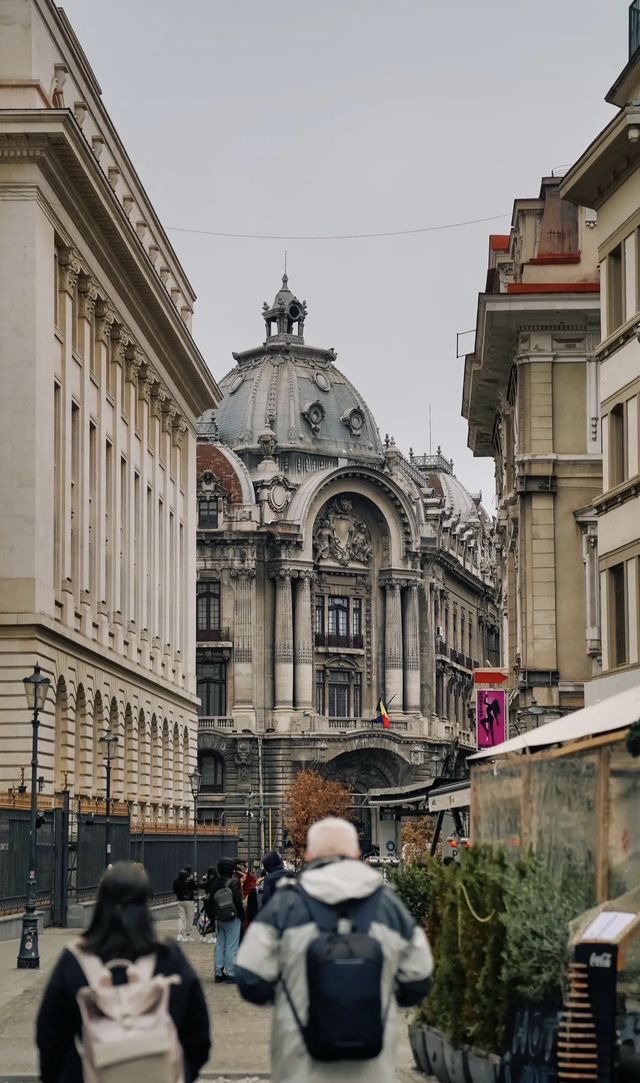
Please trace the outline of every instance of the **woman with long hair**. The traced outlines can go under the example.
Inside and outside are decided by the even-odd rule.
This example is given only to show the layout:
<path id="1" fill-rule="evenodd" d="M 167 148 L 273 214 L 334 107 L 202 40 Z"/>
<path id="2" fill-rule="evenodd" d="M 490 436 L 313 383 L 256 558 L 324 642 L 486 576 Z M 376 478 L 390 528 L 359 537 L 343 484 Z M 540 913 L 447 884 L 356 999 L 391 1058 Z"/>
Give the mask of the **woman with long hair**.
<path id="1" fill-rule="evenodd" d="M 76 1047 L 82 1029 L 77 994 L 88 982 L 78 957 L 85 953 L 100 960 L 104 964 L 119 960 L 134 962 L 146 956 L 155 955 L 154 974 L 180 979 L 170 988 L 169 1009 L 183 1053 L 185 1083 L 194 1083 L 210 1052 L 210 1037 L 208 1012 L 200 982 L 178 945 L 171 941 L 162 941 L 156 935 L 149 906 L 152 896 L 151 885 L 147 873 L 140 864 L 125 861 L 115 863 L 101 878 L 91 924 L 72 949 L 65 949 L 57 962 L 45 990 L 36 1021 L 36 1040 L 40 1057 L 41 1083 L 83 1083 L 82 1065 Z M 126 982 L 125 967 L 116 967 L 113 972 L 114 985 Z"/>

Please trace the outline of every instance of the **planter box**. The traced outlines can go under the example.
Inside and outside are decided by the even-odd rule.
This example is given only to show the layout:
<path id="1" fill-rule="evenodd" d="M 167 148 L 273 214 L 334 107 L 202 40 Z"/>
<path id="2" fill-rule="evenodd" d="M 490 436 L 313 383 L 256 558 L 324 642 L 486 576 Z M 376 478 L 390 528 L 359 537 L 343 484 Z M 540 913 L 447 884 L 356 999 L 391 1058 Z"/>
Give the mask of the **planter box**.
<path id="1" fill-rule="evenodd" d="M 427 1054 L 431 1069 L 431 1073 L 436 1076 L 440 1083 L 451 1083 L 444 1057 L 444 1052 L 445 1038 L 440 1032 L 431 1027 L 425 1027 L 425 1041 Z"/>
<path id="2" fill-rule="evenodd" d="M 482 1053 L 469 1047 L 466 1051 L 467 1069 L 470 1083 L 497 1083 L 500 1065 L 500 1058 L 493 1054 L 488 1054 Z"/>
<path id="3" fill-rule="evenodd" d="M 426 1033 L 427 1029 L 424 1024 L 414 1023 L 409 1028 L 409 1038 L 416 1068 L 427 1075 L 431 1075 L 432 1071 L 428 1055 L 426 1043 Z"/>
<path id="4" fill-rule="evenodd" d="M 470 1078 L 468 1074 L 466 1049 L 462 1048 L 454 1048 L 449 1041 L 445 1039 L 443 1043 L 443 1049 L 444 1061 L 449 1078 L 450 1083 L 471 1083 Z"/>

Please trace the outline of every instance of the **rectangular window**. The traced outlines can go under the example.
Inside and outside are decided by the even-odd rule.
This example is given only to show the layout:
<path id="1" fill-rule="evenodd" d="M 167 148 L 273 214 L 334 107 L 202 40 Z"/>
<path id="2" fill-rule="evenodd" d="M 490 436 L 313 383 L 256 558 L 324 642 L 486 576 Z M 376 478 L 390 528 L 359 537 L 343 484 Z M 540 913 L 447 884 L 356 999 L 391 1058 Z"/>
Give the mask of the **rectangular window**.
<path id="1" fill-rule="evenodd" d="M 612 567 L 609 572 L 610 593 L 609 600 L 611 615 L 610 623 L 612 648 L 611 655 L 614 666 L 620 666 L 627 663 L 627 616 L 625 570 L 624 562 Z"/>
<path id="2" fill-rule="evenodd" d="M 332 596 L 329 599 L 328 624 L 328 631 L 330 636 L 338 636 L 342 637 L 348 635 L 348 598 Z"/>
<path id="3" fill-rule="evenodd" d="M 116 347 L 111 339 L 109 339 L 106 356 L 106 390 L 108 395 L 115 399 L 116 395 L 116 363 L 113 357 L 114 351 Z"/>
<path id="4" fill-rule="evenodd" d="M 53 300 L 54 304 L 54 326 L 59 329 L 60 319 L 60 300 L 59 296 L 60 290 L 59 261 L 57 249 L 54 249 L 54 296 Z"/>
<path id="5" fill-rule="evenodd" d="M 128 513 L 128 482 L 127 459 L 122 456 L 120 462 L 120 542 L 119 549 L 120 571 L 120 611 L 124 619 L 128 619 L 128 601 L 127 597 L 128 575 L 128 532 L 129 528 Z"/>
<path id="6" fill-rule="evenodd" d="M 105 504 L 104 527 L 105 563 L 105 601 L 110 610 L 113 604 L 113 580 L 112 576 L 113 560 L 113 540 L 112 536 L 113 524 L 112 514 L 113 502 L 113 448 L 110 441 L 106 439 L 105 446 Z"/>
<path id="7" fill-rule="evenodd" d="M 624 257 L 622 245 L 620 244 L 610 252 L 607 258 L 607 308 L 608 312 L 607 325 L 608 335 L 613 333 L 625 322 L 625 306 Z"/>
<path id="8" fill-rule="evenodd" d="M 164 525 L 164 501 L 159 497 L 158 506 L 158 581 L 156 585 L 158 593 L 158 624 L 157 633 L 161 640 L 164 635 L 164 606 L 165 590 L 164 586 L 165 574 L 165 548 Z"/>
<path id="9" fill-rule="evenodd" d="M 89 555 L 89 589 L 91 593 L 93 603 L 95 599 L 97 571 L 97 545 L 98 541 L 97 518 L 98 495 L 97 460 L 96 446 L 97 432 L 95 424 L 90 421 L 89 430 L 89 537 L 88 541 Z"/>
<path id="10" fill-rule="evenodd" d="M 325 715 L 325 701 L 324 678 L 324 671 L 316 671 L 315 690 L 315 695 L 316 713 L 319 715 Z"/>
<path id="11" fill-rule="evenodd" d="M 175 591 L 176 573 L 175 518 L 173 513 L 170 509 L 169 514 L 169 608 L 168 616 L 169 618 L 169 628 L 167 636 L 167 643 L 173 643 L 175 632 Z"/>
<path id="12" fill-rule="evenodd" d="M 199 580 L 197 587 L 196 625 L 197 633 L 204 633 L 219 632 L 221 619 L 221 582 L 214 580 Z"/>
<path id="13" fill-rule="evenodd" d="M 76 283 L 72 299 L 71 314 L 71 339 L 72 349 L 77 351 L 78 347 L 78 288 Z"/>
<path id="14" fill-rule="evenodd" d="M 227 685 L 226 662 L 216 657 L 213 651 L 198 651 L 196 664 L 197 674 L 197 693 L 201 700 L 199 711 L 200 717 L 225 717 L 227 709 Z"/>
<path id="15" fill-rule="evenodd" d="M 99 377 L 98 364 L 98 352 L 96 346 L 95 319 L 93 313 L 84 330 L 86 350 L 85 351 L 85 362 L 86 360 L 86 352 L 88 351 L 89 357 L 90 371 L 94 376 Z"/>
<path id="16" fill-rule="evenodd" d="M 627 442 L 625 410 L 625 403 L 619 403 L 609 412 L 609 488 L 613 487 L 623 482 L 627 476 Z"/>
<path id="17" fill-rule="evenodd" d="M 80 462 L 80 407 L 72 402 L 71 411 L 71 538 L 71 577 L 74 590 L 77 594 L 79 587 L 78 577 L 79 571 L 80 536 L 79 478 Z"/>
<path id="18" fill-rule="evenodd" d="M 63 479 L 62 460 L 62 394 L 60 385 L 54 382 L 54 453 L 53 457 L 54 467 L 54 516 L 53 529 L 54 551 L 54 590 L 57 595 L 60 589 L 61 573 L 62 523 L 62 483 Z"/>
<path id="19" fill-rule="evenodd" d="M 354 637 L 362 637 L 362 604 L 361 599 L 355 597 L 352 601 L 352 633 Z"/>
<path id="20" fill-rule="evenodd" d="M 314 628 L 316 637 L 323 637 L 325 629 L 325 596 L 316 596 L 314 614 Z"/>
<path id="21" fill-rule="evenodd" d="M 349 678 L 349 674 L 345 673 L 329 673 L 329 716 L 333 718 L 346 718 L 350 717 L 349 702 L 349 694 L 350 690 L 348 682 Z"/>
<path id="22" fill-rule="evenodd" d="M 208 494 L 200 497 L 198 501 L 198 525 L 200 529 L 216 529 L 218 526 L 219 513 L 218 504 L 218 498 Z"/>
<path id="23" fill-rule="evenodd" d="M 353 687 L 353 716 L 357 718 L 361 717 L 362 713 L 362 675 L 359 673 L 354 674 Z"/>
<path id="24" fill-rule="evenodd" d="M 151 631 L 153 623 L 153 584 L 154 552 L 153 507 L 153 492 L 151 487 L 147 485 L 146 506 L 147 532 L 146 573 L 146 606 L 147 610 L 146 615 L 146 629 Z"/>
<path id="25" fill-rule="evenodd" d="M 139 472 L 134 472 L 134 610 L 133 617 L 137 624 L 141 624 L 141 573 L 142 569 L 141 564 L 142 521 L 141 516 L 141 489 Z"/>

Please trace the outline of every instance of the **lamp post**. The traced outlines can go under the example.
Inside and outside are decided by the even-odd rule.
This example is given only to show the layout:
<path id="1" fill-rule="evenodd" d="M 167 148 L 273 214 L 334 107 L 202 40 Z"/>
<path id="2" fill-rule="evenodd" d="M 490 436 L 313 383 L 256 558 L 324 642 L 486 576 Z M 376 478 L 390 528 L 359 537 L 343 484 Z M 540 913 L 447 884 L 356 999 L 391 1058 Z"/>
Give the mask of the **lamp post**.
<path id="1" fill-rule="evenodd" d="M 194 804 L 193 815 L 194 822 L 193 829 L 193 875 L 196 876 L 197 872 L 197 805 L 198 797 L 200 792 L 202 776 L 197 767 L 189 776 L 190 786 Z"/>
<path id="2" fill-rule="evenodd" d="M 253 791 L 250 791 L 246 797 L 246 807 L 245 807 L 247 822 L 247 864 L 250 872 L 252 869 L 252 845 L 251 822 L 253 815 Z"/>
<path id="3" fill-rule="evenodd" d="M 16 968 L 39 968 L 38 929 L 36 911 L 36 845 L 38 741 L 39 712 L 44 708 L 50 683 L 49 678 L 42 675 L 38 664 L 36 663 L 33 673 L 23 679 L 28 706 L 33 713 L 32 722 L 31 792 L 30 821 L 29 872 L 26 905 L 22 923 L 22 933 Z"/>
<path id="4" fill-rule="evenodd" d="M 105 869 L 111 864 L 110 814 L 111 790 L 111 764 L 116 752 L 116 748 L 118 741 L 117 735 L 113 734 L 109 728 L 98 740 L 98 744 L 105 764 L 106 774 L 106 809 L 105 832 Z"/>

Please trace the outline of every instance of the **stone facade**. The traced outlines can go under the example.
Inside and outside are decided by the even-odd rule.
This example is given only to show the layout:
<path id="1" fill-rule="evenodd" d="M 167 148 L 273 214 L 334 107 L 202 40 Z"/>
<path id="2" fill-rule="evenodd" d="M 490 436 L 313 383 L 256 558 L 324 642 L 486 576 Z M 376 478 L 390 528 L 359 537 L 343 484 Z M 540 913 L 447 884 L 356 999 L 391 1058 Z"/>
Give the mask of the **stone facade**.
<path id="1" fill-rule="evenodd" d="M 96 80 L 63 13 L 49 0 L 15 0 L 4 4 L 0 54 L 0 339 L 2 394 L 0 398 L 0 505 L 0 790 L 13 787 L 30 759 L 31 728 L 21 683 L 37 659 L 53 685 L 41 720 L 39 762 L 46 793 L 68 786 L 73 795 L 103 796 L 105 778 L 96 740 L 109 724 L 121 741 L 113 770 L 113 796 L 130 801 L 134 813 L 174 820 L 187 816 L 192 800 L 186 776 L 196 757 L 196 694 L 194 637 L 196 421 L 203 409 L 217 403 L 220 393 L 189 333 L 195 296 L 105 110 Z"/>
<path id="2" fill-rule="evenodd" d="M 594 592 L 602 613 L 602 669 L 588 690 L 588 702 L 593 702 L 638 684 L 640 677 L 640 348 L 638 340 L 640 332 L 640 106 L 640 43 L 637 32 L 636 5 L 630 5 L 630 53 L 628 62 L 605 99 L 619 111 L 568 173 L 563 182 L 563 194 L 568 200 L 597 212 L 597 242 L 602 291 L 601 339 L 595 354 L 600 370 L 600 403 L 604 465 L 602 492 L 594 499 L 592 536 L 599 574 L 599 591 Z"/>
<path id="3" fill-rule="evenodd" d="M 520 731 L 584 705 L 585 686 L 599 669 L 601 647 L 592 501 L 600 490 L 602 474 L 598 380 L 599 289 L 593 219 L 560 199 L 558 178 L 543 178 L 539 198 L 516 200 L 510 234 L 490 237 L 486 291 L 479 295 L 475 351 L 466 357 L 462 412 L 468 423 L 468 442 L 475 455 L 492 456 L 495 463 L 498 506 L 497 527 L 504 663 L 509 667 L 512 732 Z"/>
<path id="4" fill-rule="evenodd" d="M 199 744 L 203 786 L 200 806 L 203 817 L 250 824 L 246 842 L 255 858 L 259 848 L 282 842 L 282 795 L 297 770 L 305 766 L 347 781 L 362 802 L 368 789 L 431 776 L 439 749 L 457 739 L 461 751 L 474 745 L 470 700 L 473 664 L 498 659 L 498 614 L 494 602 L 493 527 L 477 496 L 467 493 L 443 455 L 405 457 L 388 437 L 383 442 L 367 405 L 336 365 L 336 352 L 306 345 L 301 331 L 307 305 L 293 297 L 285 277 L 273 305 L 263 310 L 268 335 L 263 345 L 235 356 L 237 366 L 221 381 L 222 403 L 201 418 L 197 453 L 198 527 L 197 668 L 201 706 Z M 390 730 L 371 724 L 381 695 L 392 717 Z M 368 821 L 362 813 L 363 833 L 368 839 Z"/>

